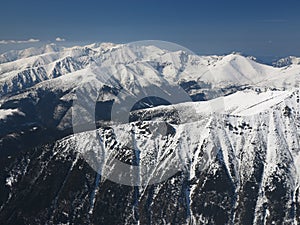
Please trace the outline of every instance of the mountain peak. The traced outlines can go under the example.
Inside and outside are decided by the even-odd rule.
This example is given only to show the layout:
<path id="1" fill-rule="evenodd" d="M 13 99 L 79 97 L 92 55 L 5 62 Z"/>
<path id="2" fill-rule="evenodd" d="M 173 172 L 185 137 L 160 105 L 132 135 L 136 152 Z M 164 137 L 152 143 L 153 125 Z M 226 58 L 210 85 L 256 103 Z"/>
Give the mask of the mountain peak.
<path id="1" fill-rule="evenodd" d="M 300 59 L 299 57 L 291 56 L 287 56 L 289 57 L 282 58 L 272 63 L 273 66 L 276 67 L 284 67 L 292 65 L 299 65 L 300 63 Z"/>

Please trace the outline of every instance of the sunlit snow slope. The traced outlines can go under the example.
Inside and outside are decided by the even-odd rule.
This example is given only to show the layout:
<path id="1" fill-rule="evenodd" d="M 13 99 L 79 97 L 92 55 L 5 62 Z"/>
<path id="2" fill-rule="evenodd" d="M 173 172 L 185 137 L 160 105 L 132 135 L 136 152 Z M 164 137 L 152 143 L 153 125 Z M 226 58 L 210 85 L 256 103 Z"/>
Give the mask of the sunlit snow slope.
<path id="1" fill-rule="evenodd" d="M 3 53 L 0 59 L 0 223 L 12 224 L 198 224 L 300 224 L 299 188 L 300 182 L 300 122 L 298 81 L 300 73 L 300 66 L 295 58 L 288 62 L 283 60 L 275 67 L 261 64 L 248 57 L 235 53 L 222 56 L 198 56 L 185 51 L 172 51 L 150 45 L 133 47 L 121 44 L 102 43 L 84 46 L 60 47 L 52 44 L 41 47 Z M 77 123 L 82 132 L 74 134 L 72 116 L 73 104 L 79 97 L 83 105 L 89 107 L 93 101 L 90 95 L 76 95 L 79 89 L 83 93 L 98 93 L 95 103 L 95 121 L 97 130 L 85 130 L 86 124 Z M 133 186 L 116 183 L 108 179 L 114 168 L 104 166 L 114 158 L 129 165 L 142 165 L 137 173 L 141 186 Z M 126 122 L 111 119 L 111 108 L 116 105 L 122 108 L 122 103 L 136 100 L 140 101 L 131 110 Z M 165 102 L 158 98 L 138 99 L 138 95 L 152 97 L 154 92 L 161 97 L 166 97 L 169 101 Z M 128 172 L 128 183 L 133 182 L 133 171 Z M 153 184 L 158 175 L 165 178 Z M 83 120 L 91 115 L 81 113 Z M 99 151 L 99 144 L 105 153 Z"/>

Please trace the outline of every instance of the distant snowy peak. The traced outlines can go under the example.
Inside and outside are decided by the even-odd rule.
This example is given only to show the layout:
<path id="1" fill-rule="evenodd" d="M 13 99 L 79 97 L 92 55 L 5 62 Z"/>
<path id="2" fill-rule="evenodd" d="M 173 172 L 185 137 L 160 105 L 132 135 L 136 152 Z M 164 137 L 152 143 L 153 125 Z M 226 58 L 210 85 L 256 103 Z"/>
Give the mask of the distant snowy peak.
<path id="1" fill-rule="evenodd" d="M 85 69 L 95 66 L 102 68 L 115 68 L 114 76 L 121 86 L 126 87 L 126 82 L 131 80 L 131 77 L 138 78 L 142 76 L 148 80 L 162 80 L 184 86 L 190 95 L 201 95 L 202 90 L 206 88 L 221 90 L 232 88 L 238 90 L 239 87 L 249 86 L 268 87 L 280 87 L 295 83 L 297 77 L 300 71 L 300 66 L 285 68 L 278 68 L 262 64 L 257 62 L 254 57 L 248 57 L 236 52 L 226 55 L 218 56 L 214 55 L 210 56 L 198 56 L 184 49 L 177 48 L 172 50 L 158 47 L 154 45 L 98 43 L 82 46 L 64 47 L 53 44 L 46 45 L 38 48 L 31 48 L 19 51 L 11 51 L 0 55 L 0 95 L 5 95 L 19 92 L 34 85 L 60 77 L 67 80 L 76 75 L 78 71 L 82 70 L 84 75 Z M 127 70 L 126 74 L 119 74 L 118 65 L 122 65 L 133 70 Z M 295 64 L 299 64 L 300 60 L 294 57 L 288 59 Z M 70 89 L 75 88 L 66 82 L 62 82 Z M 76 86 L 76 79 L 72 78 L 72 85 Z M 149 72 L 141 74 L 144 70 Z"/>
<path id="2" fill-rule="evenodd" d="M 250 85 L 255 84 L 265 79 L 268 74 L 272 74 L 275 72 L 274 68 L 266 65 L 260 64 L 248 58 L 236 53 L 232 53 L 221 58 L 213 64 L 208 66 L 205 72 L 200 76 L 201 80 L 212 84 L 215 86 L 245 85 Z"/>
<path id="3" fill-rule="evenodd" d="M 33 47 L 21 50 L 14 50 L 6 52 L 0 55 L 0 64 L 9 63 L 9 62 L 18 61 L 22 59 L 27 59 L 29 58 L 55 54 L 71 56 L 76 56 L 76 53 L 85 51 L 86 52 L 105 52 L 111 49 L 116 48 L 121 46 L 123 46 L 119 44 L 107 43 L 94 43 L 89 45 L 81 46 L 64 47 L 56 44 L 54 43 L 49 43 L 51 44 L 47 44 L 40 47 Z"/>
<path id="4" fill-rule="evenodd" d="M 33 47 L 21 50 L 14 50 L 6 52 L 0 55 L 0 64 L 10 62 L 20 59 L 36 56 L 47 53 L 56 52 L 60 51 L 62 48 L 53 43 L 49 44 L 48 44 L 41 47 Z"/>
<path id="5" fill-rule="evenodd" d="M 292 65 L 299 65 L 300 63 L 300 59 L 299 57 L 291 56 L 287 56 L 289 57 L 282 58 L 278 60 L 272 64 L 275 67 L 284 67 Z"/>
<path id="6" fill-rule="evenodd" d="M 122 46 L 122 44 L 118 44 L 107 42 L 104 42 L 100 43 L 94 43 L 84 46 L 91 49 L 100 51 L 104 52 L 112 49 L 117 48 L 121 46 Z"/>

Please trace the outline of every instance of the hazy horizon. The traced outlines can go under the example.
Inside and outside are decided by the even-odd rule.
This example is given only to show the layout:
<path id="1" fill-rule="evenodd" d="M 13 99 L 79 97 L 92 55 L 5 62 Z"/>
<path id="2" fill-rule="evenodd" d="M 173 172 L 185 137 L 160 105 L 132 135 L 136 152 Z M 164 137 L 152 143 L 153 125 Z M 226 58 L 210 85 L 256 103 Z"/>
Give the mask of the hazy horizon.
<path id="1" fill-rule="evenodd" d="M 160 40 L 173 42 L 184 46 L 201 55 L 214 54 L 222 54 L 237 51 L 260 58 L 265 57 L 281 57 L 298 54 L 300 47 L 300 15 L 298 11 L 300 2 L 289 0 L 283 3 L 281 1 L 263 2 L 257 0 L 253 1 L 230 1 L 222 2 L 196 1 L 192 0 L 184 2 L 167 0 L 162 2 L 156 0 L 151 2 L 134 0 L 126 1 L 99 1 L 95 2 L 90 0 L 84 2 L 78 1 L 58 1 L 44 2 L 12 0 L 3 2 L 0 11 L 1 27 L 0 36 L 0 53 L 12 49 L 50 42 L 65 43 L 83 43 L 104 42 L 123 43 L 144 40 Z"/>

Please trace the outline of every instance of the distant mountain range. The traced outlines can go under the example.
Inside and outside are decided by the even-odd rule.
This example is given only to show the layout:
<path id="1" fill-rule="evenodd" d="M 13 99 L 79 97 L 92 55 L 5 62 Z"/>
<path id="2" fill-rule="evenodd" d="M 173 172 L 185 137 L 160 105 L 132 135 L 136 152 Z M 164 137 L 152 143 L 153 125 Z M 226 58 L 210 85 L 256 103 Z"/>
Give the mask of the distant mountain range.
<path id="1" fill-rule="evenodd" d="M 254 57 L 246 57 L 238 53 L 220 56 L 198 56 L 182 50 L 169 50 L 152 45 L 138 45 L 133 47 L 125 44 L 97 43 L 85 46 L 63 47 L 50 44 L 42 47 L 8 52 L 0 55 L 0 222 L 6 224 L 221 224 L 300 224 L 300 152 L 299 87 L 300 69 L 299 58 L 291 57 L 279 60 L 272 66 L 258 63 Z M 147 175 L 138 170 L 139 182 L 143 182 L 143 186 L 130 186 L 107 179 L 114 171 L 104 167 L 104 163 L 116 158 L 128 165 L 143 165 Z M 79 132 L 74 132 L 74 101 L 95 110 L 95 116 L 80 110 Z M 128 121 L 115 121 L 125 107 L 129 107 Z M 99 146 L 99 142 L 106 153 L 102 155 L 92 146 Z M 96 131 L 85 129 L 90 122 L 95 122 Z M 158 175 L 166 178 L 157 183 L 150 183 Z M 90 106 L 93 101 L 87 94 L 95 93 L 95 105 Z M 180 170 L 170 173 L 175 165 L 183 166 Z M 111 113 L 116 107 L 116 117 Z M 78 89 L 83 93 L 82 98 L 78 94 Z M 129 170 L 129 184 L 132 178 Z M 139 100 L 134 104 L 130 105 L 134 100 Z M 159 128 L 166 128 L 163 132 Z"/>

